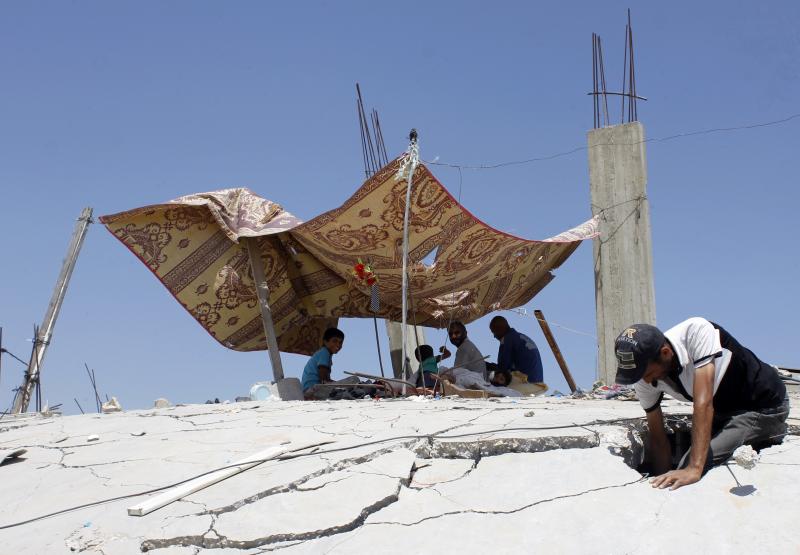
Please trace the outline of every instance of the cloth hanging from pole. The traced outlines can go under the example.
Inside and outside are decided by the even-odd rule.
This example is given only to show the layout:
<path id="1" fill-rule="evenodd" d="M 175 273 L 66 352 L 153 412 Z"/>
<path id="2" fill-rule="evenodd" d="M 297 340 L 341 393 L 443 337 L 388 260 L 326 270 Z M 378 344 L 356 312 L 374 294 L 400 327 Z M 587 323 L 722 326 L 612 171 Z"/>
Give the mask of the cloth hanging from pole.
<path id="1" fill-rule="evenodd" d="M 373 175 L 341 206 L 304 223 L 278 205 L 245 189 L 229 189 L 185 196 L 168 202 L 101 217 L 100 221 L 151 270 L 189 314 L 221 344 L 238 351 L 266 350 L 266 342 L 247 252 L 240 238 L 253 237 L 263 257 L 279 350 L 310 355 L 318 349 L 322 332 L 342 317 L 376 317 L 402 322 L 402 242 L 406 183 L 395 176 L 403 160 L 399 157 Z M 597 235 L 596 218 L 544 241 L 526 240 L 495 229 L 480 221 L 458 202 L 421 162 L 414 172 L 410 203 L 409 275 L 418 326 L 438 327 L 451 318 L 467 323 L 493 311 L 518 307 L 528 302 L 553 279 L 552 270 L 559 267 L 583 241 Z M 352 269 L 359 259 L 370 260 L 379 282 L 379 311 L 372 311 L 374 290 L 352 277 Z M 434 263 L 427 265 L 422 260 L 435 251 Z"/>

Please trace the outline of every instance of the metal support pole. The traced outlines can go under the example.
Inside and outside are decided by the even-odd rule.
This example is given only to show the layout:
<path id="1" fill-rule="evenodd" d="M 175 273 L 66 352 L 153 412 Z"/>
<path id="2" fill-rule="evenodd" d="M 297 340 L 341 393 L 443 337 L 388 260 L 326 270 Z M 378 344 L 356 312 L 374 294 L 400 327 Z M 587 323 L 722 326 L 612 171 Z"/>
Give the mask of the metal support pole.
<path id="1" fill-rule="evenodd" d="M 52 296 L 42 324 L 34 338 L 34 346 L 40 346 L 40 348 L 34 348 L 26 371 L 24 380 L 15 397 L 13 406 L 12 413 L 21 413 L 27 411 L 34 385 L 39 382 L 39 376 L 46 351 L 52 337 L 53 330 L 72 274 L 89 225 L 92 221 L 92 207 L 87 207 L 82 210 L 75 226 L 65 259 Z"/>
<path id="2" fill-rule="evenodd" d="M 261 312 L 262 320 L 267 342 L 268 352 L 270 359 L 275 383 L 284 379 L 282 364 L 269 303 L 269 289 L 264 272 L 263 262 L 255 238 L 242 238 L 246 246 L 248 253 Z"/>
<path id="3" fill-rule="evenodd" d="M 409 148 L 409 162 L 404 216 L 403 237 L 402 270 L 402 351 L 401 358 L 403 366 L 403 377 L 404 381 L 408 382 L 408 371 L 406 345 L 407 321 L 408 273 L 409 229 L 409 219 L 411 196 L 411 192 L 413 184 L 413 178 L 418 162 L 418 154 L 417 131 L 412 129 L 409 136 L 410 143 Z M 404 383 L 403 388 L 403 394 L 406 395 L 406 386 Z"/>
<path id="4" fill-rule="evenodd" d="M 565 360 L 547 323 L 541 310 L 535 310 L 534 313 L 539 323 L 551 349 L 560 367 L 569 387 L 573 393 L 578 389 L 572 377 Z"/>

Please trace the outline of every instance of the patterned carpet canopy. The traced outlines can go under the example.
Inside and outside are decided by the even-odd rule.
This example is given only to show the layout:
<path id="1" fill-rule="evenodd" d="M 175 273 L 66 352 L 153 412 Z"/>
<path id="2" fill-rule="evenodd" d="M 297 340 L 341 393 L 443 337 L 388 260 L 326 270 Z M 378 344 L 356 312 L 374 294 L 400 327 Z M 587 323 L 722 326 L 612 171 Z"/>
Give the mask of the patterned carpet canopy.
<path id="1" fill-rule="evenodd" d="M 397 178 L 402 156 L 373 175 L 341 206 L 304 223 L 275 203 L 262 198 L 247 189 L 229 189 L 185 196 L 168 202 L 101 217 L 100 221 L 154 273 L 182 306 L 222 345 L 238 351 L 265 350 L 266 343 L 245 240 L 255 241 L 263 261 L 270 292 L 269 297 L 280 351 L 309 355 L 319 348 L 322 332 L 342 317 L 372 317 L 370 287 L 352 274 L 358 260 L 370 264 L 377 278 L 378 317 L 401 321 L 402 238 L 406 180 Z M 453 318 L 466 323 L 497 310 L 517 307 L 528 302 L 554 277 L 551 271 L 561 265 L 583 240 L 597 236 L 596 218 L 542 242 L 517 238 L 486 225 L 461 206 L 422 163 L 414 174 L 411 198 L 409 244 L 409 323 L 443 328 Z M 435 252 L 431 265 L 422 262 Z"/>

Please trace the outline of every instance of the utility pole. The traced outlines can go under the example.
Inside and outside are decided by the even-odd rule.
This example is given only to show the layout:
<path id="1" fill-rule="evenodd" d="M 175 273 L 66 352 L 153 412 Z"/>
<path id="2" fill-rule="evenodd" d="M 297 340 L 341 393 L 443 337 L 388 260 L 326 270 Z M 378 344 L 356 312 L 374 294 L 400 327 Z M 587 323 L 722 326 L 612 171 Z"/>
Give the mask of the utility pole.
<path id="1" fill-rule="evenodd" d="M 34 344 L 30 360 L 22 383 L 15 396 L 12 413 L 27 412 L 34 386 L 39 383 L 42 364 L 47 348 L 51 340 L 57 318 L 67 290 L 68 285 L 76 263 L 77 258 L 83 244 L 89 225 L 92 221 L 92 207 L 86 207 L 82 211 L 76 223 L 68 249 L 52 296 L 42 323 L 34 337 Z"/>

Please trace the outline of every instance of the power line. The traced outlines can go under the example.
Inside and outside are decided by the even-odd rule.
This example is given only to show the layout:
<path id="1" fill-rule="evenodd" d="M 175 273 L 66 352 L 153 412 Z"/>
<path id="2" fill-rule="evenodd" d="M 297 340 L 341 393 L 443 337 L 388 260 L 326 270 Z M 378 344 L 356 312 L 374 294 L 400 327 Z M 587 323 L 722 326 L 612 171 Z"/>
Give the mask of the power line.
<path id="1" fill-rule="evenodd" d="M 723 133 L 767 127 L 787 123 L 800 117 L 800 112 L 780 119 L 738 126 L 713 128 L 704 130 L 685 132 L 658 138 L 652 138 L 630 143 L 606 143 L 594 145 L 592 148 L 615 145 L 622 146 L 633 146 L 646 143 L 665 142 L 682 138 L 719 133 Z M 478 170 L 494 169 L 551 160 L 588 150 L 589 146 L 582 146 L 555 154 L 493 164 L 470 165 L 433 161 L 424 161 L 424 164 L 463 169 Z"/>

